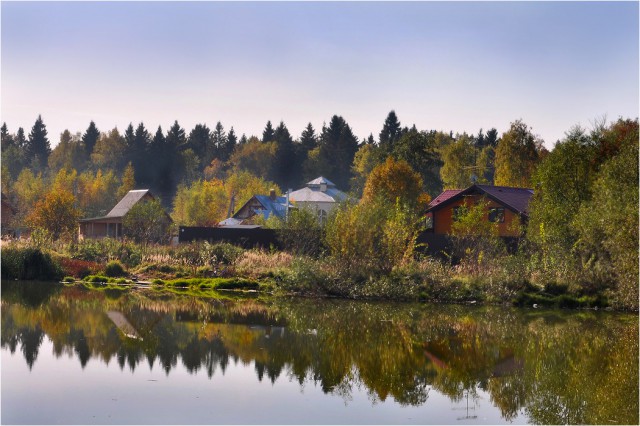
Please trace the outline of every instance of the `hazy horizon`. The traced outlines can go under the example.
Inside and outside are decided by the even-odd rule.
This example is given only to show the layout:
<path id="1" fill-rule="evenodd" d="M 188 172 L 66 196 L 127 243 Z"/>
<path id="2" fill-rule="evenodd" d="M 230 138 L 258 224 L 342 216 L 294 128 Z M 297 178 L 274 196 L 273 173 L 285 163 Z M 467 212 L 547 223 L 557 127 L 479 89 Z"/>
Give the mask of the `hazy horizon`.
<path id="1" fill-rule="evenodd" d="M 638 2 L 601 3 L 583 2 L 555 3 L 478 3 L 458 2 L 372 3 L 136 2 L 2 2 L 2 58 L 1 97 L 2 119 L 14 134 L 22 126 L 27 134 L 40 113 L 44 119 L 52 146 L 57 145 L 61 131 L 84 132 L 92 119 L 102 132 L 141 122 L 153 133 L 160 124 L 165 132 L 176 119 L 188 133 L 198 122 L 214 127 L 217 121 L 241 134 L 260 136 L 268 119 L 275 125 L 282 120 L 296 138 L 310 121 L 317 130 L 335 114 L 343 116 L 358 137 L 378 136 L 388 111 L 395 110 L 403 126 L 416 125 L 419 129 L 474 133 L 494 127 L 502 134 L 513 120 L 523 119 L 550 149 L 574 124 L 589 128 L 590 122 L 605 116 L 610 120 L 638 117 Z"/>

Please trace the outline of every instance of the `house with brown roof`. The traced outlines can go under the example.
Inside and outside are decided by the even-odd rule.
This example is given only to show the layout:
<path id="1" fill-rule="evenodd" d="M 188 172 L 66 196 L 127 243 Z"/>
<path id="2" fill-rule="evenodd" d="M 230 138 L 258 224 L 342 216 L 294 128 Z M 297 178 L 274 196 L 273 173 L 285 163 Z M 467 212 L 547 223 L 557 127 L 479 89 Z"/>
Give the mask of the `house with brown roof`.
<path id="1" fill-rule="evenodd" d="M 487 203 L 485 220 L 498 224 L 498 235 L 505 237 L 515 237 L 520 235 L 515 223 L 526 223 L 529 217 L 529 203 L 533 195 L 533 189 L 475 184 L 465 189 L 452 189 L 446 190 L 432 200 L 426 213 L 427 227 L 433 234 L 444 235 L 451 234 L 452 226 L 461 207 L 469 207 L 476 204 L 482 200 Z"/>
<path id="2" fill-rule="evenodd" d="M 123 227 L 123 220 L 126 215 L 136 204 L 157 199 L 148 189 L 143 189 L 139 190 L 132 190 L 127 193 L 106 216 L 82 219 L 79 222 L 79 238 L 101 239 L 106 237 L 113 238 L 121 238 L 124 236 Z M 166 212 L 167 223 L 173 222 L 170 217 Z"/>

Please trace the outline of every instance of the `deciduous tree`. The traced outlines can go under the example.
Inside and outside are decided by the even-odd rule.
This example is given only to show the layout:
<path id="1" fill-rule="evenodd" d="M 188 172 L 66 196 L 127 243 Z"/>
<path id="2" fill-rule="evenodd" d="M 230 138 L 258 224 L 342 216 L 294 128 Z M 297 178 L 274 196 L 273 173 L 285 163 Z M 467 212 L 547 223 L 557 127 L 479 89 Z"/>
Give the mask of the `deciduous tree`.
<path id="1" fill-rule="evenodd" d="M 418 199 L 422 192 L 422 180 L 419 174 L 413 170 L 409 164 L 403 160 L 395 161 L 390 155 L 385 162 L 375 167 L 371 172 L 366 182 L 362 201 L 369 204 L 379 198 L 384 199 L 392 203 L 399 202 L 412 208 L 418 207 Z"/>
<path id="2" fill-rule="evenodd" d="M 520 120 L 511 123 L 510 130 L 503 134 L 497 146 L 495 153 L 495 184 L 500 186 L 531 187 L 531 177 L 540 159 L 540 155 L 543 148 L 542 141 L 534 136 L 530 128 Z"/>
<path id="3" fill-rule="evenodd" d="M 132 207 L 123 219 L 123 230 L 125 235 L 140 243 L 158 243 L 167 242 L 170 236 L 169 231 L 170 221 L 165 212 L 159 199 L 139 202 Z"/>
<path id="4" fill-rule="evenodd" d="M 70 238 L 74 235 L 77 228 L 77 223 L 80 216 L 80 212 L 75 206 L 75 198 L 71 192 L 64 190 L 56 190 L 54 191 L 49 191 L 44 199 L 36 203 L 33 211 L 27 218 L 27 222 L 31 227 L 44 229 L 51 233 L 52 237 L 56 240 L 63 237 Z"/>

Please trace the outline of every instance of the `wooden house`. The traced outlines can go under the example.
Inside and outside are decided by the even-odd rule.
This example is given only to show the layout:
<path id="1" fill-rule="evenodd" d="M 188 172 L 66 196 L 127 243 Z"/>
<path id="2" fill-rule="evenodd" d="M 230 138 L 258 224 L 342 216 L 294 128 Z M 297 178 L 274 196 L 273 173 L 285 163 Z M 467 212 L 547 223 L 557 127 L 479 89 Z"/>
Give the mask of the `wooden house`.
<path id="1" fill-rule="evenodd" d="M 529 214 L 528 206 L 533 194 L 533 189 L 475 184 L 465 189 L 446 190 L 432 200 L 426 213 L 427 229 L 434 234 L 441 235 L 451 235 L 452 226 L 461 207 L 471 207 L 482 200 L 487 203 L 485 219 L 498 224 L 498 235 L 504 237 L 512 237 L 519 236 L 520 232 L 516 224 L 519 223 L 524 224 L 528 220 Z"/>
<path id="2" fill-rule="evenodd" d="M 123 229 L 123 219 L 133 206 L 139 203 L 154 200 L 155 196 L 147 189 L 130 190 L 106 216 L 100 217 L 81 219 L 79 222 L 79 238 L 83 238 L 100 239 L 108 237 L 113 238 L 122 238 L 124 234 Z M 167 213 L 168 222 L 172 221 Z"/>

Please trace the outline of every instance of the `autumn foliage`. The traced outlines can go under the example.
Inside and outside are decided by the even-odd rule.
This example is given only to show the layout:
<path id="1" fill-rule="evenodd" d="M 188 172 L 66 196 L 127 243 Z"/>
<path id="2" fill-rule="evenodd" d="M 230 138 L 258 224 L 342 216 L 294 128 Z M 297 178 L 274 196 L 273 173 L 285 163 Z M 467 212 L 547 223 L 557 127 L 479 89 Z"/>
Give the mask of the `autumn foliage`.
<path id="1" fill-rule="evenodd" d="M 393 203 L 397 201 L 413 207 L 417 206 L 419 198 L 422 192 L 423 183 L 419 174 L 413 170 L 409 164 L 403 160 L 396 161 L 392 157 L 388 157 L 385 162 L 375 167 L 371 172 L 365 184 L 363 196 L 363 203 L 372 202 L 375 198 L 380 197 Z"/>
<path id="2" fill-rule="evenodd" d="M 58 239 L 64 236 L 71 237 L 76 229 L 78 220 L 80 217 L 80 212 L 75 206 L 75 199 L 72 193 L 66 190 L 62 189 L 49 192 L 43 200 L 37 202 L 33 211 L 27 218 L 27 223 L 34 228 L 40 228 L 49 231 L 54 239 Z"/>

